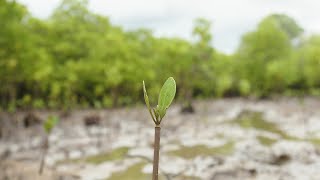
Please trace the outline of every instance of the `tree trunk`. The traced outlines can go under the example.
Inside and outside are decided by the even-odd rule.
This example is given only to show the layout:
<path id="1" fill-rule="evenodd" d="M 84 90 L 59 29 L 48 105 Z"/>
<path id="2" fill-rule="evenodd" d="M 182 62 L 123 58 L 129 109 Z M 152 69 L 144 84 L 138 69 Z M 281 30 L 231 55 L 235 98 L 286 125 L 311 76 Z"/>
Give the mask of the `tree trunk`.
<path id="1" fill-rule="evenodd" d="M 118 90 L 119 88 L 118 87 L 114 87 L 114 89 L 113 87 L 111 91 L 112 101 L 112 106 L 114 107 L 118 107 L 119 103 L 119 94 Z"/>

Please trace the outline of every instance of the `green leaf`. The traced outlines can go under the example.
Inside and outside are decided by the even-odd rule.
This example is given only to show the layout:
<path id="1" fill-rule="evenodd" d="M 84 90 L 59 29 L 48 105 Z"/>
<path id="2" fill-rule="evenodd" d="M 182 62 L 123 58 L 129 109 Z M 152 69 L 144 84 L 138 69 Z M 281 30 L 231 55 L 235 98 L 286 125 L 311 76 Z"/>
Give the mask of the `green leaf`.
<path id="1" fill-rule="evenodd" d="M 44 123 L 43 126 L 46 132 L 46 133 L 50 133 L 55 126 L 58 122 L 59 120 L 58 118 L 54 116 L 50 116 Z"/>
<path id="2" fill-rule="evenodd" d="M 165 116 L 166 112 L 166 109 L 162 108 L 159 107 L 161 106 L 157 106 L 156 111 L 158 114 L 158 116 L 161 122 L 161 119 Z"/>
<path id="3" fill-rule="evenodd" d="M 144 81 L 143 80 L 143 85 L 144 99 L 146 104 L 148 108 L 149 110 L 150 108 L 149 99 L 147 93 Z"/>
<path id="4" fill-rule="evenodd" d="M 144 81 L 143 80 L 143 85 L 144 99 L 149 112 L 154 122 L 156 123 L 156 120 L 153 114 L 152 113 L 150 105 L 149 100 L 146 89 Z"/>
<path id="5" fill-rule="evenodd" d="M 169 78 L 168 78 L 162 87 L 161 91 L 160 92 L 158 101 L 158 105 L 157 109 L 161 119 L 165 116 L 167 108 L 169 107 L 173 100 L 175 96 L 176 90 L 176 85 L 175 80 L 171 77 Z"/>
<path id="6" fill-rule="evenodd" d="M 156 121 L 155 123 L 158 124 L 160 124 L 160 116 L 158 108 L 158 105 L 157 108 L 153 108 L 153 111 Z"/>

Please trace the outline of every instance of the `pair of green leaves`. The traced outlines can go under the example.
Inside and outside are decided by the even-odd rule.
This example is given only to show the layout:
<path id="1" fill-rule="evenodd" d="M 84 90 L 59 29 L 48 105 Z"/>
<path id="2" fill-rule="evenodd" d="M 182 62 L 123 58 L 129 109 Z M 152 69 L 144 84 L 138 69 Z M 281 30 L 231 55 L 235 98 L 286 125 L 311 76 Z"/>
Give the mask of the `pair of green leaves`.
<path id="1" fill-rule="evenodd" d="M 51 133 L 52 130 L 56 125 L 59 121 L 59 119 L 57 117 L 53 116 L 49 116 L 47 120 L 44 122 L 43 127 L 47 134 Z"/>
<path id="2" fill-rule="evenodd" d="M 166 111 L 172 102 L 175 96 L 176 90 L 176 85 L 175 80 L 171 77 L 169 78 L 168 78 L 162 87 L 160 92 L 158 100 L 158 106 L 157 104 L 156 108 L 151 108 L 144 81 L 143 82 L 144 99 L 150 114 L 153 120 L 156 125 L 160 125 L 161 121 L 165 115 L 166 113 Z"/>

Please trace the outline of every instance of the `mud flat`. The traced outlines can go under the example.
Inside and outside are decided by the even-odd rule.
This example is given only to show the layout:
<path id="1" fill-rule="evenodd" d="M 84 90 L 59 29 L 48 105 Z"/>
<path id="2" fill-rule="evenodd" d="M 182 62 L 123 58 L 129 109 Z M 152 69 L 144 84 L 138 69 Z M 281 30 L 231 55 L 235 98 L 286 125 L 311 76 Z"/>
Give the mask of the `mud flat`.
<path id="1" fill-rule="evenodd" d="M 262 180 L 267 179 L 298 180 L 305 179 L 316 180 L 320 179 L 320 99 L 307 98 L 302 101 L 297 99 L 282 98 L 277 100 L 270 100 L 256 101 L 244 99 L 227 99 L 195 102 L 196 114 L 180 114 L 179 106 L 175 105 L 169 112 L 163 123 L 161 145 L 160 170 L 162 180 L 182 180 L 200 179 L 209 180 L 234 180 L 239 179 L 248 180 L 255 179 Z M 24 128 L 18 124 L 0 140 L 0 179 L 72 179 L 97 180 L 104 179 L 139 180 L 150 179 L 153 136 L 153 126 L 145 107 L 141 107 L 110 110 L 77 110 L 69 112 L 62 116 L 60 112 L 34 111 L 38 116 L 43 118 L 50 114 L 61 116 L 61 122 L 50 137 L 50 147 L 46 161 L 45 173 L 41 176 L 37 175 L 43 131 L 39 125 Z M 85 117 L 94 116 L 102 120 L 96 125 L 86 126 L 84 122 Z M 18 112 L 13 116 L 5 116 L 18 122 L 25 116 L 27 112 Z"/>

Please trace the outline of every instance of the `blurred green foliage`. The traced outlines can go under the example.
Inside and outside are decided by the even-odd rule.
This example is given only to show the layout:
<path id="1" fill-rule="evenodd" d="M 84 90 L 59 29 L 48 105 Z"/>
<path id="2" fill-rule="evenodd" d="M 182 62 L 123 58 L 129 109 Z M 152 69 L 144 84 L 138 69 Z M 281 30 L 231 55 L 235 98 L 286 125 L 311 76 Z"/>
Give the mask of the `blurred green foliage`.
<path id="1" fill-rule="evenodd" d="M 56 126 L 59 121 L 58 117 L 53 116 L 49 116 L 45 122 L 44 121 L 43 127 L 46 133 L 49 134 L 51 133 L 52 129 Z"/>
<path id="2" fill-rule="evenodd" d="M 0 0 L 0 104 L 3 109 L 12 110 L 19 108 L 41 108 L 112 107 L 133 104 L 142 100 L 141 85 L 141 80 L 148 81 L 150 97 L 156 97 L 160 88 L 158 82 L 164 81 L 166 77 L 175 77 L 177 84 L 177 95 L 180 100 L 189 101 L 195 97 L 215 97 L 238 96 L 268 97 L 274 94 L 293 95 L 301 94 L 320 95 L 320 35 L 304 36 L 301 27 L 290 17 L 280 14 L 271 15 L 263 19 L 253 31 L 245 34 L 236 52 L 231 55 L 223 54 L 212 47 L 211 23 L 204 19 L 196 19 L 192 33 L 194 37 L 193 42 L 177 38 L 157 38 L 149 30 L 141 29 L 130 31 L 124 31 L 121 27 L 111 24 L 109 18 L 89 12 L 86 0 L 63 0 L 61 4 L 48 19 L 42 20 L 32 17 L 25 7 L 14 1 L 8 0 Z M 149 101 L 156 102 L 155 98 Z"/>

